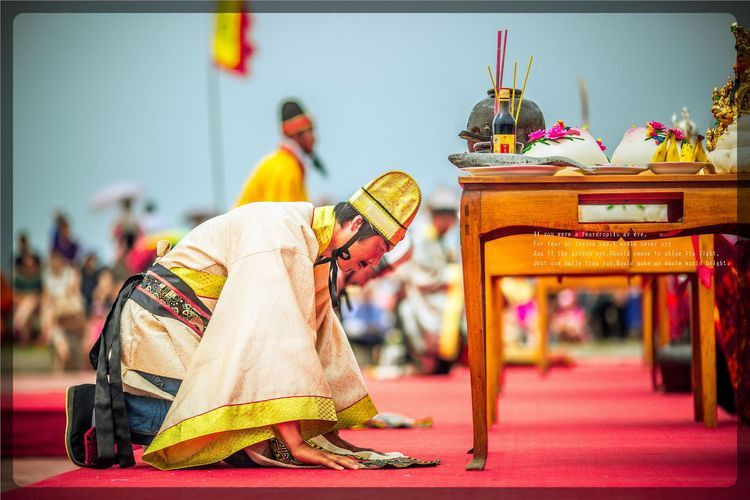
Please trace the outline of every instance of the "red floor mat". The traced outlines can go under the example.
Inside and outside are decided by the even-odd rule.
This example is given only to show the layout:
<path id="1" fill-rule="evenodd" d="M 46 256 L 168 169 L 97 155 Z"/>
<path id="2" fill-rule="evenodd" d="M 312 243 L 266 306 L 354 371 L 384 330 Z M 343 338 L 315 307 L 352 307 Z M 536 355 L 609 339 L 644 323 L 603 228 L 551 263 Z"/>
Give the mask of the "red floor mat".
<path id="1" fill-rule="evenodd" d="M 6 457 L 11 455 L 15 457 L 65 457 L 66 453 L 63 439 L 66 421 L 65 414 L 65 392 L 56 391 L 39 393 L 16 393 L 13 397 L 12 439 L 3 441 L 2 455 Z M 12 441 L 12 451 L 7 445 Z M 9 416 L 4 410 L 3 418 Z"/>
<path id="2" fill-rule="evenodd" d="M 412 417 L 433 416 L 433 429 L 376 430 L 346 431 L 345 439 L 385 451 L 397 450 L 421 458 L 442 458 L 443 464 L 434 468 L 396 470 L 354 471 L 210 468 L 163 472 L 142 463 L 131 469 L 77 470 L 39 482 L 23 490 L 29 491 L 41 487 L 99 487 L 118 488 L 141 487 L 227 487 L 238 488 L 275 487 L 586 487 L 717 487 L 733 485 L 737 474 L 737 421 L 720 411 L 718 429 L 707 429 L 693 421 L 691 395 L 665 395 L 651 391 L 649 373 L 636 359 L 616 362 L 583 362 L 573 368 L 554 368 L 545 378 L 532 368 L 509 368 L 500 402 L 500 422 L 490 432 L 490 453 L 486 471 L 481 473 L 464 471 L 472 441 L 470 396 L 468 370 L 460 369 L 448 376 L 414 377 L 396 381 L 368 381 L 373 398 L 381 410 L 401 412 Z"/>

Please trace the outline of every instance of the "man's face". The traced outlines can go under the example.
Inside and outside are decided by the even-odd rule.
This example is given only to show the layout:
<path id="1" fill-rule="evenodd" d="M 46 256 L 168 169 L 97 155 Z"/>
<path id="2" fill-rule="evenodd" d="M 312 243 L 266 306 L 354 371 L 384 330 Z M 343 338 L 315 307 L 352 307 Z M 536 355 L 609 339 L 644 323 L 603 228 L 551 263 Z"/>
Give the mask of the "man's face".
<path id="1" fill-rule="evenodd" d="M 294 138 L 295 140 L 305 153 L 310 154 L 313 152 L 315 143 L 315 135 L 313 129 L 309 129 L 295 135 Z"/>
<path id="2" fill-rule="evenodd" d="M 364 239 L 360 239 L 349 247 L 349 251 L 351 258 L 347 260 L 338 259 L 338 264 L 340 269 L 345 272 L 357 271 L 368 266 L 376 266 L 388 249 L 388 245 L 384 239 L 378 235 L 373 235 Z"/>

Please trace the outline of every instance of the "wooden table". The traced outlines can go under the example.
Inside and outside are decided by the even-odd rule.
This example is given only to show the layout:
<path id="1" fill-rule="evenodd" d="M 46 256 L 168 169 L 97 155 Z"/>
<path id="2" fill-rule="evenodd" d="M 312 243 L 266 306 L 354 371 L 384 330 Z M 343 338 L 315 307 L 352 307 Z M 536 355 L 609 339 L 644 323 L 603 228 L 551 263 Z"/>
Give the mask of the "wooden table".
<path id="1" fill-rule="evenodd" d="M 490 425 L 497 421 L 497 397 L 501 390 L 503 366 L 513 352 L 505 352 L 502 317 L 497 313 L 503 311 L 505 303 L 500 287 L 503 277 L 527 276 L 531 268 L 536 278 L 536 299 L 539 320 L 538 331 L 540 338 L 535 348 L 524 352 L 522 359 L 535 362 L 542 373 L 546 372 L 548 361 L 546 300 L 543 300 L 550 288 L 557 289 L 566 287 L 591 286 L 597 287 L 631 282 L 642 288 L 642 299 L 644 360 L 652 369 L 652 386 L 657 389 L 657 367 L 654 362 L 656 351 L 668 342 L 669 326 L 666 314 L 666 290 L 664 280 L 667 274 L 695 274 L 697 270 L 695 262 L 684 257 L 694 255 L 691 237 L 665 238 L 658 242 L 659 247 L 652 247 L 656 242 L 645 241 L 618 242 L 615 247 L 611 241 L 585 240 L 585 247 L 564 246 L 570 239 L 556 236 L 535 236 L 531 234 L 519 234 L 489 241 L 485 246 L 486 332 L 488 415 Z M 557 247 L 583 251 L 588 255 L 588 266 L 575 265 L 576 254 L 561 257 L 557 265 L 540 265 L 535 254 L 544 253 L 541 249 Z M 650 256 L 655 250 L 681 256 L 655 267 Z M 626 247 L 629 253 L 628 262 L 613 261 L 608 255 L 609 251 L 623 251 Z M 656 318 L 656 337 L 654 337 L 653 319 Z"/>
<path id="2" fill-rule="evenodd" d="M 713 234 L 738 232 L 737 197 L 746 195 L 750 181 L 750 175 L 724 174 L 716 175 L 557 176 L 546 177 L 532 176 L 459 177 L 462 191 L 460 222 L 471 380 L 474 440 L 473 457 L 467 470 L 482 470 L 485 466 L 488 448 L 487 444 L 486 299 L 485 244 L 495 239 L 518 234 L 550 234 L 578 238 L 633 241 L 699 234 L 699 249 L 706 255 L 713 255 Z M 716 426 L 715 341 L 713 323 L 714 289 L 694 279 L 693 300 L 693 378 L 695 419 L 710 427 Z M 657 222 L 582 222 L 583 206 L 592 204 L 656 204 L 666 206 L 666 218 Z M 640 273 L 661 273 L 659 265 L 639 269 Z M 539 270 L 532 268 L 523 273 L 533 277 Z"/>

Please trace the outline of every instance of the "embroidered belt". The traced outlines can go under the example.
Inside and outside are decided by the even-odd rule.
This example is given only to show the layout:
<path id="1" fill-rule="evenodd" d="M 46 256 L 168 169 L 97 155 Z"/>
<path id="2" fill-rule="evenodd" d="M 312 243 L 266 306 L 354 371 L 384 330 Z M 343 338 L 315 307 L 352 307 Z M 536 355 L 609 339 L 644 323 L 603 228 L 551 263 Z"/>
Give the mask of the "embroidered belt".
<path id="1" fill-rule="evenodd" d="M 176 275 L 161 265 L 155 263 L 147 273 L 132 276 L 125 282 L 108 314 L 99 337 L 89 353 L 90 364 L 97 372 L 97 379 L 94 404 L 96 426 L 97 456 L 95 468 L 108 468 L 117 462 L 122 468 L 135 465 L 121 375 L 120 340 L 120 321 L 123 308 L 127 300 L 131 299 L 155 315 L 175 318 L 202 337 L 211 317 L 211 312 L 198 298 L 190 287 Z"/>
<path id="2" fill-rule="evenodd" d="M 192 289 L 178 276 L 159 264 L 154 264 L 150 270 L 145 274 L 141 283 L 137 285 L 130 298 L 147 310 L 158 316 L 175 318 L 188 327 L 198 335 L 202 336 L 211 317 L 211 312 L 201 301 Z"/>

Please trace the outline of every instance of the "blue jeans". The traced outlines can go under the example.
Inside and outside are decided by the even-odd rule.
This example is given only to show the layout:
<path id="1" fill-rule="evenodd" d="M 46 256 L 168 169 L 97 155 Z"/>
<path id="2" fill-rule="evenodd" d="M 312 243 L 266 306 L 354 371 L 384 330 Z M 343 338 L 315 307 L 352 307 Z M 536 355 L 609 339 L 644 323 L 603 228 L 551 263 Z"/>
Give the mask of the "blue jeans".
<path id="1" fill-rule="evenodd" d="M 133 444 L 149 445 L 154 438 L 162 424 L 171 405 L 170 401 L 156 398 L 134 395 L 125 393 L 125 401 L 129 425 L 131 432 L 131 440 Z M 175 379 L 146 373 L 137 372 L 148 381 L 174 397 L 177 393 L 182 381 Z"/>

